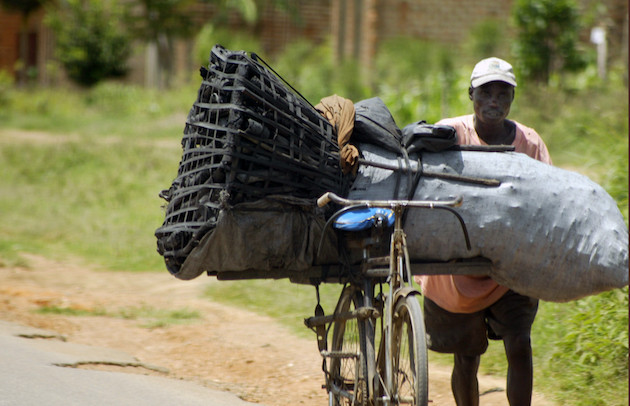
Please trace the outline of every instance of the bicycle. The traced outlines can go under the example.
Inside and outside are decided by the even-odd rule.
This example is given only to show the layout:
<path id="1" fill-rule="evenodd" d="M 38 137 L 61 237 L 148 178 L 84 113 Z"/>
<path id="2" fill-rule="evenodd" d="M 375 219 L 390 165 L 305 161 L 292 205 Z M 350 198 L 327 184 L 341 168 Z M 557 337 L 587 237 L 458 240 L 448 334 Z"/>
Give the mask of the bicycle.
<path id="1" fill-rule="evenodd" d="M 305 325 L 316 332 L 326 380 L 325 388 L 329 395 L 329 405 L 428 405 L 428 371 L 427 350 L 423 315 L 418 298 L 421 293 L 412 286 L 413 277 L 403 224 L 405 210 L 410 208 L 445 209 L 454 213 L 461 222 L 468 246 L 468 236 L 462 219 L 452 208 L 461 204 L 461 197 L 443 201 L 381 200 L 347 200 L 329 192 L 318 198 L 318 205 L 322 207 L 331 202 L 345 207 L 329 218 L 328 224 L 335 222 L 337 230 L 344 230 L 344 225 L 355 222 L 358 227 L 347 227 L 348 246 L 361 249 L 361 258 L 343 257 L 343 270 L 334 278 L 344 285 L 333 314 L 325 316 L 319 301 L 318 288 L 315 316 L 305 319 Z M 389 249 L 385 250 L 381 243 L 392 226 Z M 331 350 L 328 349 L 328 333 L 332 329 Z M 373 251 L 377 252 L 386 255 L 372 256 Z M 358 220 L 351 220 L 352 216 L 358 214 Z M 374 295 L 377 285 L 380 293 Z"/>

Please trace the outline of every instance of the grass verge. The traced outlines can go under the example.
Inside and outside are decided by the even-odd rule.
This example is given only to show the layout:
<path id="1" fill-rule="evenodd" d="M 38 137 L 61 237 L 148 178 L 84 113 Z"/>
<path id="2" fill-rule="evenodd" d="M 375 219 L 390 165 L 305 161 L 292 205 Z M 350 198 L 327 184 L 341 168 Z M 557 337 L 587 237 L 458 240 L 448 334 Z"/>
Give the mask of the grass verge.
<path id="1" fill-rule="evenodd" d="M 186 308 L 173 310 L 157 309 L 147 305 L 135 307 L 124 307 L 112 312 L 102 308 L 96 308 L 92 309 L 68 307 L 52 306 L 43 306 L 35 311 L 40 314 L 72 316 L 75 317 L 107 317 L 138 321 L 140 327 L 147 328 L 162 328 L 171 325 L 188 323 L 201 318 L 200 312 Z"/>

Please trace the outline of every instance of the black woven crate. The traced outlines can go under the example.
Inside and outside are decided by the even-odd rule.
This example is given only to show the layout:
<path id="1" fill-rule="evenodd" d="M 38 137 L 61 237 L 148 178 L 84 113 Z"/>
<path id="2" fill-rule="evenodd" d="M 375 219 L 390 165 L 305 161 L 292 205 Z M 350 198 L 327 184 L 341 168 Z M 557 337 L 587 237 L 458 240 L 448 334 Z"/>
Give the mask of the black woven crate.
<path id="1" fill-rule="evenodd" d="M 303 198 L 317 197 L 327 190 L 345 194 L 348 181 L 343 177 L 339 163 L 339 151 L 332 126 L 307 101 L 291 89 L 255 56 L 248 56 L 244 51 L 234 52 L 217 45 L 212 49 L 209 67 L 201 69 L 202 82 L 186 122 L 182 144 L 183 151 L 177 175 L 170 188 L 159 195 L 167 201 L 165 221 L 156 231 L 158 251 L 163 256 L 170 273 L 177 273 L 188 255 L 197 245 L 202 237 L 214 228 L 220 211 L 238 203 L 258 200 L 266 196 L 280 194 Z"/>

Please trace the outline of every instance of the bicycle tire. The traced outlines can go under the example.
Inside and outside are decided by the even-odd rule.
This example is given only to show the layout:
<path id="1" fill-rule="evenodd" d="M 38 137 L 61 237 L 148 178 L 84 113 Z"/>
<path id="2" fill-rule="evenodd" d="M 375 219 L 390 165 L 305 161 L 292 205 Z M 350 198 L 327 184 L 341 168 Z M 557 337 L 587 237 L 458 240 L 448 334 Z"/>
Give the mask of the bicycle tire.
<path id="1" fill-rule="evenodd" d="M 367 365 L 365 355 L 365 330 L 362 321 L 355 319 L 333 321 L 332 353 L 356 354 L 356 358 L 333 357 L 330 361 L 330 375 L 331 383 L 351 397 L 346 397 L 335 391 L 330 392 L 333 406 L 344 406 L 367 405 L 367 384 L 366 377 Z M 363 296 L 361 291 L 348 285 L 341 293 L 336 312 L 341 313 L 355 310 L 363 304 Z"/>
<path id="2" fill-rule="evenodd" d="M 394 405 L 403 405 L 426 406 L 428 402 L 428 360 L 424 321 L 421 307 L 414 294 L 407 296 L 402 296 L 397 300 L 394 311 L 393 324 L 393 347 L 392 360 L 394 383 L 392 396 Z"/>

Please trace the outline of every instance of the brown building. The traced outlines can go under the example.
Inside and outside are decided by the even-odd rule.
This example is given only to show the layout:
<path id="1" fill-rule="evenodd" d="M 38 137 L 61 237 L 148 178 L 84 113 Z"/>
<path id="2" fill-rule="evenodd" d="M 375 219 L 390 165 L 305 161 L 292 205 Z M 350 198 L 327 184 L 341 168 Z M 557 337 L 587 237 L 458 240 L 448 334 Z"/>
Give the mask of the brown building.
<path id="1" fill-rule="evenodd" d="M 47 62 L 53 58 L 52 34 L 43 22 L 44 11 L 40 10 L 32 14 L 25 21 L 20 13 L 4 10 L 0 6 L 0 70 L 6 71 L 16 79 L 20 70 L 27 77 L 42 83 L 48 83 L 48 71 L 45 67 Z M 26 51 L 24 56 L 20 57 L 20 41 L 24 41 Z"/>
<path id="2" fill-rule="evenodd" d="M 453 44 L 465 40 L 473 27 L 485 20 L 509 18 L 513 1 L 473 0 L 302 0 L 297 2 L 297 11 L 300 17 L 298 22 L 286 12 L 270 7 L 261 10 L 259 21 L 247 29 L 260 39 L 263 49 L 258 51 L 263 55 L 272 55 L 283 50 L 286 45 L 297 38 L 307 38 L 317 43 L 332 37 L 335 55 L 339 58 L 352 57 L 361 60 L 362 64 L 369 66 L 380 41 L 394 37 L 407 36 Z M 24 66 L 19 55 L 19 36 L 22 19 L 19 14 L 6 11 L 0 7 L 0 70 L 5 70 L 16 76 L 20 67 L 25 66 L 25 72 L 40 84 L 48 84 L 54 81 L 50 62 L 54 57 L 52 32 L 43 24 L 43 11 L 39 11 L 30 17 L 26 25 L 29 53 L 25 56 Z M 609 17 L 602 22 L 608 30 L 609 57 L 619 57 L 627 43 L 628 5 L 625 0 L 603 0 L 609 11 Z M 138 45 L 138 50 L 130 62 L 131 71 L 128 80 L 138 83 L 151 83 L 152 69 L 151 53 L 145 45 Z M 174 56 L 175 71 L 185 72 L 197 68 L 190 66 L 190 42 L 179 41 Z M 195 16 L 200 23 L 210 20 L 214 13 L 213 5 L 200 1 L 195 7 Z M 229 18 L 231 27 L 242 27 L 246 25 L 234 15 Z M 581 4 L 591 5 L 594 0 L 581 0 Z"/>

